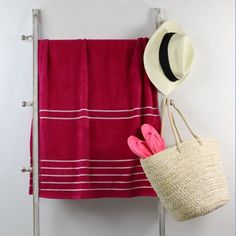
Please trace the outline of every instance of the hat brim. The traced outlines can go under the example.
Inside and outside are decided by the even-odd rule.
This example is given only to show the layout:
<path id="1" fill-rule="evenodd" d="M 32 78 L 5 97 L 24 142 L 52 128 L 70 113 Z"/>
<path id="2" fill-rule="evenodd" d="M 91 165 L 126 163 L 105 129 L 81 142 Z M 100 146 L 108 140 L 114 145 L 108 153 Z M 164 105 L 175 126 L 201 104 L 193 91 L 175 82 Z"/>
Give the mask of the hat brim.
<path id="1" fill-rule="evenodd" d="M 165 21 L 155 32 L 151 37 L 148 42 L 145 48 L 143 60 L 144 60 L 144 66 L 147 74 L 149 78 L 154 85 L 159 91 L 165 95 L 169 95 L 186 77 L 182 78 L 177 81 L 173 82 L 168 79 L 164 74 L 159 61 L 159 52 L 160 46 L 162 39 L 166 33 L 173 32 L 185 35 L 184 31 L 173 21 Z"/>

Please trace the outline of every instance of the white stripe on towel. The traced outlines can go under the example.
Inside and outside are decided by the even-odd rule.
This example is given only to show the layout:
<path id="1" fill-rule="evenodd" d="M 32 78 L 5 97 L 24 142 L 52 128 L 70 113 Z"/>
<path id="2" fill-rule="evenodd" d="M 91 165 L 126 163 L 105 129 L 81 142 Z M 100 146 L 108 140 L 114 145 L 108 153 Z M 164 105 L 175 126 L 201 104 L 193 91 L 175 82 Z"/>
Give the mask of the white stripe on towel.
<path id="1" fill-rule="evenodd" d="M 146 106 L 142 107 L 137 107 L 130 109 L 109 109 L 111 110 L 107 109 L 92 109 L 84 108 L 72 110 L 62 110 L 46 109 L 40 109 L 40 112 L 78 112 L 83 111 L 100 112 L 128 112 L 137 110 L 146 109 L 151 109 L 156 110 L 159 108 L 155 107 L 149 106 Z"/>
<path id="2" fill-rule="evenodd" d="M 119 159 L 112 160 L 96 159 L 88 159 L 72 160 L 61 160 L 43 159 L 39 160 L 42 162 L 80 162 L 84 161 L 95 162 L 120 162 L 135 161 L 139 161 L 139 159 L 138 158 L 135 158 L 131 159 L 121 159 L 117 160 Z"/>
<path id="3" fill-rule="evenodd" d="M 119 176 L 117 177 L 124 176 L 130 176 L 135 175 L 144 174 L 144 172 L 135 172 L 137 173 L 123 174 L 82 174 L 66 175 L 50 174 L 40 174 L 40 176 L 44 177 L 48 176 L 46 177 L 73 177 L 88 176 Z"/>
<path id="4" fill-rule="evenodd" d="M 96 191 L 98 190 L 103 191 L 107 190 L 111 191 L 115 190 L 113 191 L 124 191 L 136 189 L 153 189 L 152 187 L 148 186 L 138 186 L 140 187 L 124 188 L 102 188 L 86 189 L 40 189 L 40 191 Z"/>
<path id="5" fill-rule="evenodd" d="M 50 169 L 55 170 L 59 169 L 62 170 L 66 169 L 64 170 L 71 169 L 79 169 L 77 170 L 82 169 L 128 169 L 141 167 L 141 165 L 136 165 L 136 166 L 120 167 L 90 167 L 86 166 L 80 167 L 40 167 L 40 169 Z"/>
<path id="6" fill-rule="evenodd" d="M 148 182 L 148 180 L 146 179 L 137 179 L 139 180 L 123 181 L 85 181 L 69 182 L 50 182 L 42 181 L 39 183 L 44 184 L 82 184 L 86 183 L 93 184 L 95 183 L 100 184 L 118 184 L 116 183 L 121 184 L 131 183 L 138 182 L 144 182 L 142 181 Z"/>
<path id="7" fill-rule="evenodd" d="M 139 117 L 148 116 L 152 116 L 157 117 L 160 115 L 156 114 L 140 114 L 142 115 L 137 115 L 122 117 L 106 117 L 86 116 L 70 117 L 52 117 L 44 116 L 40 117 L 40 119 L 55 120 L 77 120 L 85 118 L 89 119 L 102 120 L 123 120 L 135 118 Z"/>

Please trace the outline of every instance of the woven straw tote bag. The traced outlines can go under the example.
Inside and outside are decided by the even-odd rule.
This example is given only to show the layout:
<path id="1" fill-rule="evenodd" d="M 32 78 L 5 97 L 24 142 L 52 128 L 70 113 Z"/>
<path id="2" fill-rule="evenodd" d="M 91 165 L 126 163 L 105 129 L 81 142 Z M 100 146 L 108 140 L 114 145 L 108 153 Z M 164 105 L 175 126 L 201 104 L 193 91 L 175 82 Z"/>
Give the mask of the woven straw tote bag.
<path id="1" fill-rule="evenodd" d="M 141 164 L 147 177 L 155 191 L 156 191 L 161 202 L 170 214 L 178 221 L 182 221 L 207 214 L 224 205 L 229 201 L 229 194 L 220 157 L 219 142 L 213 139 L 207 139 L 199 138 L 191 129 L 183 115 L 177 107 L 167 98 L 165 101 L 166 110 L 174 137 L 176 145 L 147 158 L 141 160 Z M 182 140 L 171 110 L 170 107 L 174 108 L 183 120 L 188 129 L 194 137 L 192 139 L 185 141 Z"/>

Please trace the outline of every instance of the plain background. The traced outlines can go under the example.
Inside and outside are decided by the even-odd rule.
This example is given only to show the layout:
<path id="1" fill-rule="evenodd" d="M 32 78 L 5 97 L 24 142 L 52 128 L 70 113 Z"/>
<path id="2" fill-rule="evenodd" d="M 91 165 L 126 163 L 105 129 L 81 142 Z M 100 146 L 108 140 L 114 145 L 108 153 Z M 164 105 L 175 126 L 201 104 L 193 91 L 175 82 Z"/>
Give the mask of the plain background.
<path id="1" fill-rule="evenodd" d="M 0 0 L 0 141 L 0 179 L 1 183 L 0 206 L 0 235 L 11 236 L 16 235 L 23 236 L 32 236 L 32 197 L 28 195 L 28 174 L 23 174 L 19 171 L 23 165 L 28 165 L 29 155 L 29 137 L 32 108 L 21 108 L 21 101 L 32 99 L 32 43 L 20 41 L 21 34 L 31 34 L 31 8 L 38 8 L 42 10 L 41 29 L 41 37 L 58 39 L 81 38 L 134 38 L 151 35 L 155 28 L 154 6 L 164 8 L 168 19 L 174 19 L 192 39 L 195 45 L 196 61 L 189 77 L 176 91 L 173 96 L 195 129 L 201 136 L 216 137 L 221 141 L 223 161 L 226 175 L 230 190 L 231 200 L 229 204 L 209 215 L 182 223 L 177 223 L 167 215 L 166 222 L 166 236 L 234 236 L 234 142 L 234 122 L 235 118 L 234 89 L 234 51 L 234 0 L 166 0 L 160 1 L 134 0 L 7 0 Z M 41 199 L 41 236 L 89 236 L 93 235 L 106 236 L 158 236 L 157 205 L 156 199 L 146 198 L 135 198 L 133 199 L 106 199 L 70 201 Z"/>

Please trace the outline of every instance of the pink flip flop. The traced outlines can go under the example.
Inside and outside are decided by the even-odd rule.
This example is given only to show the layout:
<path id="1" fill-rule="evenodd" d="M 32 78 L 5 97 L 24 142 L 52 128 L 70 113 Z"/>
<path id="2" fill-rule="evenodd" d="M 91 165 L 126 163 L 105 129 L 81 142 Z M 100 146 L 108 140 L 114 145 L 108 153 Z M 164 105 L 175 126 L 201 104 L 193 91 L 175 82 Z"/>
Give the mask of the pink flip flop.
<path id="1" fill-rule="evenodd" d="M 163 139 L 154 127 L 148 124 L 144 124 L 141 126 L 141 130 L 144 138 L 148 146 L 152 152 L 153 153 L 157 153 L 165 149 L 165 143 Z"/>
<path id="2" fill-rule="evenodd" d="M 128 140 L 127 138 L 128 145 L 132 152 L 138 156 L 142 158 L 144 158 L 148 157 L 152 155 L 152 153 L 148 146 L 146 142 L 141 140 L 134 136 L 129 136 Z"/>

